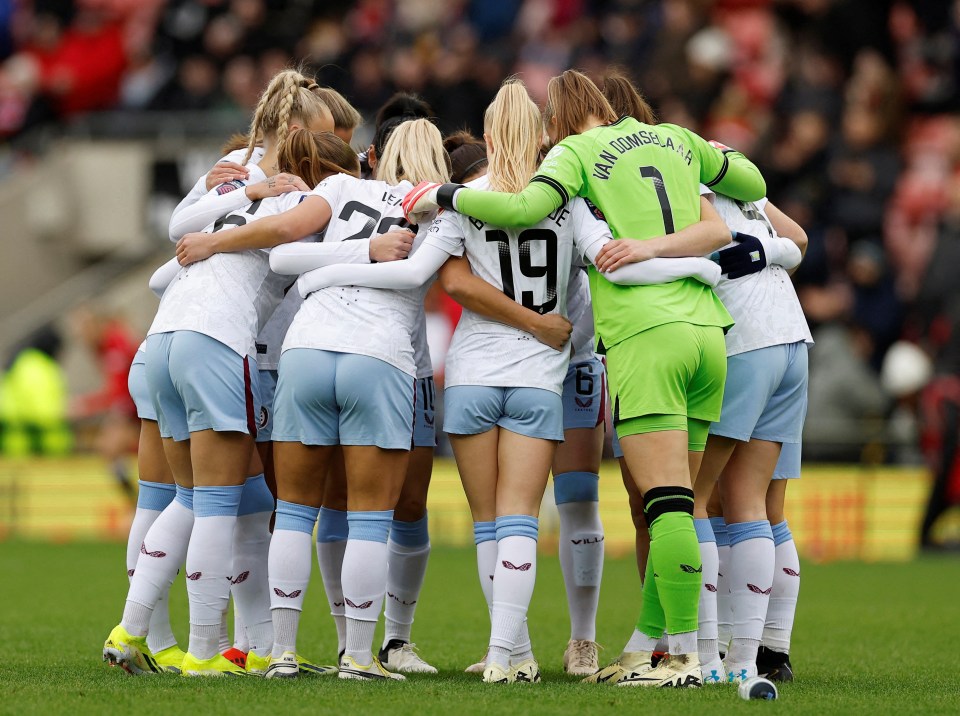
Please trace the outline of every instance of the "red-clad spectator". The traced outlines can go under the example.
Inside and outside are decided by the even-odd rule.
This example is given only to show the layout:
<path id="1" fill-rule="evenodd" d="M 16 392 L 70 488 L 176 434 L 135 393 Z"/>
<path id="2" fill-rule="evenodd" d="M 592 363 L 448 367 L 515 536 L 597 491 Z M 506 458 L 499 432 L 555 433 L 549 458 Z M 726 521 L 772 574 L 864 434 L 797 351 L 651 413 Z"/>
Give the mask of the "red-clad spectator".
<path id="1" fill-rule="evenodd" d="M 97 109 L 108 109 L 116 104 L 121 80 L 127 64 L 123 26 L 120 21 L 112 20 L 101 12 L 90 10 L 80 12 L 72 25 L 62 29 L 50 22 L 43 31 L 35 33 L 29 45 L 24 48 L 24 53 L 34 59 L 38 65 L 40 91 L 47 95 L 59 114 L 66 116 Z"/>
<path id="2" fill-rule="evenodd" d="M 137 350 L 137 344 L 129 328 L 119 319 L 100 314 L 87 308 L 79 308 L 71 317 L 75 331 L 96 360 L 103 378 L 102 386 L 98 391 L 80 396 L 74 400 L 71 411 L 74 418 L 99 418 L 100 428 L 96 443 L 97 450 L 108 463 L 120 487 L 128 498 L 135 501 L 136 493 L 129 472 L 128 457 L 135 448 L 139 427 L 136 409 L 128 390 L 128 377 L 129 369 Z"/>

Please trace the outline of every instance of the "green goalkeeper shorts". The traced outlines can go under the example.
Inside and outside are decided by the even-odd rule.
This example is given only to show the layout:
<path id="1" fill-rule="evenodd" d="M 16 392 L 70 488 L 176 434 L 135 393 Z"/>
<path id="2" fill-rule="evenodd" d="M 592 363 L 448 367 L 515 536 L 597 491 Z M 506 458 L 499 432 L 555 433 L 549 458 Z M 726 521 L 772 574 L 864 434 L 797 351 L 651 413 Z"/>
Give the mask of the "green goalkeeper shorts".
<path id="1" fill-rule="evenodd" d="M 620 435 L 653 431 L 631 429 L 623 423 L 645 416 L 677 416 L 676 420 L 657 420 L 661 430 L 686 429 L 686 419 L 714 422 L 720 418 L 727 365 L 725 343 L 722 328 L 714 326 L 702 326 L 681 322 L 656 326 L 633 336 L 607 349 L 606 358 L 614 421 Z"/>

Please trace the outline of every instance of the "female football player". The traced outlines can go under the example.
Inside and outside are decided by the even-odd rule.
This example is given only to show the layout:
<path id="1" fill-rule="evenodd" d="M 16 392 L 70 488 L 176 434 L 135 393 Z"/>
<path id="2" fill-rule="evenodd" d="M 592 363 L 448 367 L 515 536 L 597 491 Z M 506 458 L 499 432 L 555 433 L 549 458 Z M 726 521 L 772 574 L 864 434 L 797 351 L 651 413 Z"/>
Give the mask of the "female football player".
<path id="1" fill-rule="evenodd" d="M 560 518 L 559 549 L 571 623 L 571 636 L 562 660 L 567 673 L 583 675 L 594 673 L 598 669 L 595 626 L 603 559 L 603 532 L 598 509 L 598 473 L 602 455 L 605 384 L 603 364 L 593 352 L 593 325 L 586 275 L 578 265 L 571 269 L 567 311 L 573 326 L 557 314 L 540 314 L 524 308 L 521 313 L 523 324 L 510 323 L 510 310 L 518 307 L 515 301 L 471 273 L 467 259 L 451 257 L 441 270 L 441 281 L 450 294 L 466 308 L 534 334 L 542 342 L 560 349 L 573 332 L 570 364 L 563 383 L 564 441 L 557 448 L 553 466 L 555 500 Z M 464 132 L 445 139 L 453 167 L 452 180 L 460 184 L 486 173 L 487 162 L 485 144 Z M 561 344 L 554 344 L 544 331 L 553 327 L 545 324 L 555 318 Z M 482 673 L 486 658 L 466 669 L 467 673 Z"/>
<path id="2" fill-rule="evenodd" d="M 704 549 L 704 580 L 712 579 L 715 589 L 701 605 L 701 658 L 709 659 L 710 667 L 704 666 L 705 678 L 724 679 L 737 683 L 757 674 L 757 658 L 774 583 L 777 545 L 790 541 L 780 502 L 775 529 L 766 512 L 774 473 L 786 478 L 800 477 L 799 447 L 806 408 L 807 344 L 813 342 L 798 299 L 786 271 L 796 267 L 806 246 L 806 235 L 798 225 L 764 199 L 753 203 L 739 202 L 718 194 L 713 203 L 732 231 L 787 238 L 796 242 L 794 258 L 737 280 L 723 280 L 715 289 L 737 322 L 725 337 L 728 369 L 721 419 L 711 426 L 705 454 L 695 485 L 695 522 L 701 545 L 714 549 Z M 725 573 L 732 615 L 732 637 L 724 664 L 720 665 L 717 623 L 718 572 Z M 729 557 L 721 571 L 716 541 L 708 519 L 708 504 L 718 478 Z M 795 562 L 787 566 L 799 575 Z M 786 581 L 797 578 L 788 571 Z"/>

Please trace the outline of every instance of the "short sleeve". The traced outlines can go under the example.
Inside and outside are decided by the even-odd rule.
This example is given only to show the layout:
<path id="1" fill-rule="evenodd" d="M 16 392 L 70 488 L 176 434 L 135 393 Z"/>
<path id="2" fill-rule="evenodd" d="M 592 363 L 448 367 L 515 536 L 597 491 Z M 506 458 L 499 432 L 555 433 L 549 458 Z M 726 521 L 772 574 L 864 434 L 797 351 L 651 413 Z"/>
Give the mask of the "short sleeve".
<path id="1" fill-rule="evenodd" d="M 318 196 L 326 201 L 330 207 L 337 207 L 339 204 L 339 198 L 347 182 L 352 178 L 347 175 L 341 174 L 335 174 L 325 179 L 316 186 L 310 194 Z"/>
<path id="2" fill-rule="evenodd" d="M 574 234 L 574 243 L 577 253 L 586 265 L 592 262 L 589 256 L 595 256 L 602 246 L 613 238 L 612 233 L 601 210 L 585 198 L 577 198 L 572 203 L 572 210 Z"/>
<path id="3" fill-rule="evenodd" d="M 573 149 L 566 144 L 566 139 L 553 147 L 544 159 L 531 181 L 543 183 L 555 190 L 562 199 L 562 204 L 566 204 L 573 198 L 579 195 L 584 186 L 583 169 L 579 158 Z"/>
<path id="4" fill-rule="evenodd" d="M 277 205 L 278 213 L 289 211 L 297 206 L 306 198 L 312 195 L 314 192 L 291 191 L 277 197 Z"/>
<path id="5" fill-rule="evenodd" d="M 453 256 L 462 257 L 464 253 L 464 237 L 460 222 L 460 214 L 443 209 L 427 230 L 427 234 L 423 242 L 439 249 Z"/>

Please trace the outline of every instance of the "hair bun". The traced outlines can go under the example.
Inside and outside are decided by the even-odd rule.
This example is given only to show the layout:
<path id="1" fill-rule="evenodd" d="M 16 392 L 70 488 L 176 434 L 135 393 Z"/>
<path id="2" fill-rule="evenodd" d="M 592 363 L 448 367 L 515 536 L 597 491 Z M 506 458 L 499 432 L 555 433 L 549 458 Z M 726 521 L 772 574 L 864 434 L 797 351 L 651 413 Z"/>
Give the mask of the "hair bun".
<path id="1" fill-rule="evenodd" d="M 451 134 L 444 138 L 443 145 L 447 152 L 451 153 L 462 146 L 470 144 L 479 144 L 483 142 L 475 137 L 467 130 L 461 130 Z"/>

